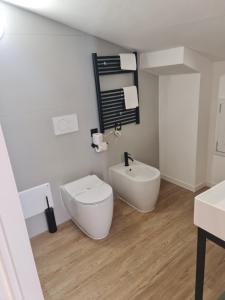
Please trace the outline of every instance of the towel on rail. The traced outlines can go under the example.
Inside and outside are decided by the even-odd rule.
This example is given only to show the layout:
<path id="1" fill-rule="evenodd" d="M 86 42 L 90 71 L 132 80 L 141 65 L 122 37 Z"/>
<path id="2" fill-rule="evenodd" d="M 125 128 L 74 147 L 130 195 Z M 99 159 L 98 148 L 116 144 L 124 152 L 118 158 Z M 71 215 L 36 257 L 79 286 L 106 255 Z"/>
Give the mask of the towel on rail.
<path id="1" fill-rule="evenodd" d="M 130 86 L 128 87 L 123 87 L 124 94 L 125 106 L 126 109 L 133 109 L 139 106 L 138 101 L 137 87 L 135 86 Z"/>
<path id="2" fill-rule="evenodd" d="M 137 69 L 136 58 L 135 54 L 131 53 L 121 53 L 123 54 L 119 54 L 120 58 L 120 65 L 122 70 L 135 70 Z"/>

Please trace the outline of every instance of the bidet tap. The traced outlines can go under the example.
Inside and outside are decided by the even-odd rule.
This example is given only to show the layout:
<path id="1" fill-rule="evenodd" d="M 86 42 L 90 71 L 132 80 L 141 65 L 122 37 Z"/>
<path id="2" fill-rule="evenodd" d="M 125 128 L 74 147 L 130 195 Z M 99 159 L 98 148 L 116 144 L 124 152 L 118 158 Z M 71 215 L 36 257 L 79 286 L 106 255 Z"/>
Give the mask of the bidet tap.
<path id="1" fill-rule="evenodd" d="M 124 152 L 124 158 L 125 166 L 129 166 L 129 158 L 133 163 L 134 160 L 128 152 Z"/>

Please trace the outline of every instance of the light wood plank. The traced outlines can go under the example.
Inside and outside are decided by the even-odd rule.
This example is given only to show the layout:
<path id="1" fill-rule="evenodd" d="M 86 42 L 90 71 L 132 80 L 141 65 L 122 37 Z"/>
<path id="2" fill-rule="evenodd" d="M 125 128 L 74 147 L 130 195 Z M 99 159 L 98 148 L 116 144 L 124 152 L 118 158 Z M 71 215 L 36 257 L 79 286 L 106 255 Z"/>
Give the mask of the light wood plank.
<path id="1" fill-rule="evenodd" d="M 165 300 L 169 299 L 176 300 L 194 299 L 195 264 L 196 256 L 196 229 L 193 224 L 193 206 L 194 194 L 191 192 L 170 183 L 163 181 L 161 187 L 159 201 L 155 211 L 147 214 L 141 214 L 119 200 L 115 202 L 115 210 L 112 228 L 110 234 L 106 239 L 99 241 L 92 240 L 85 236 L 71 221 L 60 226 L 56 234 L 45 233 L 32 239 L 32 246 L 38 270 L 46 300 L 93 300 L 98 299 L 117 300 L 138 299 Z M 217 246 L 209 242 L 207 248 L 205 285 L 204 294 L 204 300 L 215 300 L 225 289 L 225 251 Z"/>

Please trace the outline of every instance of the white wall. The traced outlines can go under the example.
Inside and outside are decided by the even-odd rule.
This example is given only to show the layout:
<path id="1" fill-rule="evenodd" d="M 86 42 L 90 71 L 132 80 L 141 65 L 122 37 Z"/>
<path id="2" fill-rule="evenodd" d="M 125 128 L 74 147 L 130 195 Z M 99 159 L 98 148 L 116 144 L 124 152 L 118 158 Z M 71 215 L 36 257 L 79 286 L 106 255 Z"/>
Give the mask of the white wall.
<path id="1" fill-rule="evenodd" d="M 216 153 L 216 127 L 217 113 L 219 101 L 219 85 L 221 76 L 225 76 L 225 61 L 221 62 L 217 62 L 213 64 L 212 90 L 212 98 L 210 114 L 210 126 L 209 143 L 208 166 L 208 175 L 207 179 L 209 185 L 213 185 L 225 179 L 225 156 Z"/>
<path id="2" fill-rule="evenodd" d="M 183 58 L 184 60 L 184 47 L 175 47 L 177 48 L 173 48 L 162 50 L 147 52 L 142 53 L 141 56 L 140 63 L 140 67 L 144 69 L 148 69 L 162 67 L 172 66 L 182 64 L 184 63 Z"/>
<path id="3" fill-rule="evenodd" d="M 168 180 L 181 185 L 189 189 L 194 190 L 196 177 L 197 142 L 198 126 L 198 117 L 200 85 L 200 74 L 184 74 L 180 75 L 159 76 L 159 130 L 160 160 L 160 170 L 163 177 Z"/>
<path id="4" fill-rule="evenodd" d="M 142 54 L 142 67 L 149 69 L 150 72 L 155 70 L 155 63 L 159 65 L 157 71 L 160 75 L 159 94 L 160 110 L 159 108 L 160 138 L 160 169 L 164 178 L 188 188 L 194 191 L 207 184 L 208 139 L 209 129 L 209 116 L 211 96 L 212 64 L 207 58 L 192 50 L 185 47 L 180 47 L 151 53 Z M 159 66 L 160 56 L 164 65 Z M 170 73 L 167 77 L 161 75 Z M 186 75 L 183 73 L 191 73 Z M 185 115 L 185 108 L 187 112 Z"/>
<path id="5" fill-rule="evenodd" d="M 197 189 L 207 184 L 207 173 L 208 151 L 208 142 L 209 136 L 210 116 L 211 98 L 212 86 L 212 64 L 209 59 L 190 49 L 184 48 L 184 62 L 192 68 L 200 73 L 200 91 L 199 100 L 198 123 L 197 150 L 196 179 L 196 184 Z"/>
<path id="6" fill-rule="evenodd" d="M 113 140 L 108 153 L 96 154 L 90 146 L 90 129 L 98 126 L 98 120 L 95 88 L 91 56 L 91 52 L 96 52 L 100 55 L 116 54 L 122 51 L 127 51 L 104 41 L 28 12 L 16 8 L 1 4 L 5 18 L 5 35 L 0 41 L 0 118 L 5 135 L 19 191 L 47 182 L 51 183 L 55 205 L 56 218 L 58 223 L 68 220 L 68 216 L 61 204 L 59 186 L 64 183 L 73 180 L 91 173 L 95 173 L 100 176 L 106 178 L 108 166 L 120 162 L 123 151 L 129 151 L 135 158 L 152 165 L 157 165 L 158 153 L 158 116 L 158 81 L 156 77 L 144 72 L 139 72 L 140 86 L 140 111 L 141 125 L 124 125 L 123 136 L 118 140 Z M 72 113 L 78 113 L 80 131 L 76 133 L 55 137 L 52 128 L 51 117 Z M 29 232 L 32 236 L 46 229 L 46 223 L 43 214 L 27 220 Z M 116 80 L 112 76 L 102 82 L 103 88 L 108 88 L 127 85 L 132 81 L 129 76 L 119 76 Z"/>

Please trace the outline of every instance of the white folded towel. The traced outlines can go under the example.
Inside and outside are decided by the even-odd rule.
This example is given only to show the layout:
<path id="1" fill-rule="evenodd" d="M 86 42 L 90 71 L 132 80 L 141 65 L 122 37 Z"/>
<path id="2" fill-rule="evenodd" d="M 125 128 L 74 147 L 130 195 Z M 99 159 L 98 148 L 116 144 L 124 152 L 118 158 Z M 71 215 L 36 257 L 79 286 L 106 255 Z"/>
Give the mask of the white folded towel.
<path id="1" fill-rule="evenodd" d="M 124 95 L 125 105 L 126 109 L 133 109 L 139 106 L 138 101 L 137 87 L 135 86 L 130 86 L 128 87 L 123 87 Z"/>
<path id="2" fill-rule="evenodd" d="M 123 54 L 119 54 L 120 58 L 120 63 L 122 71 L 123 70 L 136 70 L 137 68 L 136 58 L 135 54 L 131 53 L 121 53 Z"/>

